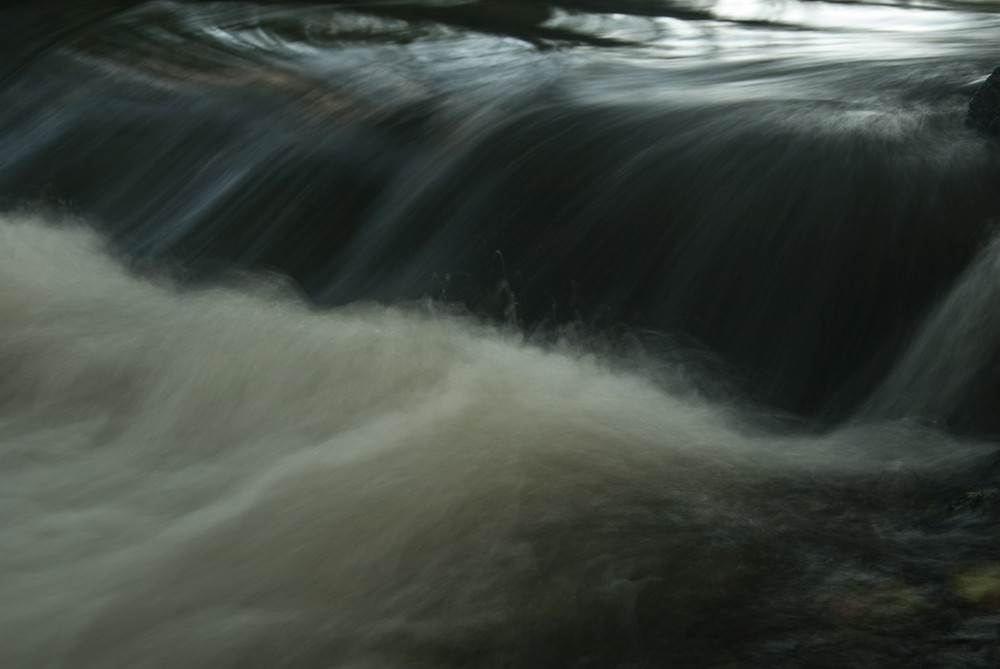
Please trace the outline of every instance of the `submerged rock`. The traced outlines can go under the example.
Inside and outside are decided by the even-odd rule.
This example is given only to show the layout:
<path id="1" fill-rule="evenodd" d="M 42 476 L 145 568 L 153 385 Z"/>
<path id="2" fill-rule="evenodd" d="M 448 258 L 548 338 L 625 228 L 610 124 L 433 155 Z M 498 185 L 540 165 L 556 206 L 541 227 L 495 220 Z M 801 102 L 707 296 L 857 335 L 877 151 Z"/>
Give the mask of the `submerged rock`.
<path id="1" fill-rule="evenodd" d="M 994 135 L 1000 135 L 1000 67 L 998 67 L 978 89 L 971 100 L 966 118 L 967 125 L 978 130 Z"/>

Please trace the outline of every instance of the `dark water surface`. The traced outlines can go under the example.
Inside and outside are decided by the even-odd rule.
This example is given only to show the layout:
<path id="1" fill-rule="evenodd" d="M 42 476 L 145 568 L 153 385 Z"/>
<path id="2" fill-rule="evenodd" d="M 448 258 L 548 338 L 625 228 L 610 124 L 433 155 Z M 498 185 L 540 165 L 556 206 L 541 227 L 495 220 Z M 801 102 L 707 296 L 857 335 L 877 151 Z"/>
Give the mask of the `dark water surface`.
<path id="1" fill-rule="evenodd" d="M 28 2 L 0 10 L 0 667 L 996 667 L 1000 661 L 1000 241 L 1000 142 L 964 125 L 969 99 L 1000 59 L 1000 3 L 618 0 L 321 3 Z"/>

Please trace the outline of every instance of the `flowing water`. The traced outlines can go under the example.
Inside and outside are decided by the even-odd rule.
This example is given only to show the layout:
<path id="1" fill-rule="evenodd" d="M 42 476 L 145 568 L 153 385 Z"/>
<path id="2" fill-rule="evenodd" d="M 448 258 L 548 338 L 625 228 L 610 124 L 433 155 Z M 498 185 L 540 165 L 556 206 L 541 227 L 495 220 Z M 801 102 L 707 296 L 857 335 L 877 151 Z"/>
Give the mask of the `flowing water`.
<path id="1" fill-rule="evenodd" d="M 352 1 L 337 3 L 31 2 L 0 9 L 0 667 L 15 669 L 194 668 L 996 667 L 1000 662 L 1000 332 L 1000 142 L 964 123 L 968 101 L 1000 60 L 1000 3 L 898 2 L 591 0 Z"/>

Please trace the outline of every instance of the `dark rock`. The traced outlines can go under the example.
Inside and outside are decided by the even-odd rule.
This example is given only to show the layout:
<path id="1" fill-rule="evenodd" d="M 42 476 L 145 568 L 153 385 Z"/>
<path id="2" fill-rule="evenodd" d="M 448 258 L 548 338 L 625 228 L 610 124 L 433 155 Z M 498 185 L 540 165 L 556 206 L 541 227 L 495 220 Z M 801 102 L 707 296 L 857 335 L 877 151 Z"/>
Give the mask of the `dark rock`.
<path id="1" fill-rule="evenodd" d="M 998 67 L 978 89 L 971 100 L 966 118 L 966 124 L 975 129 L 993 135 L 1000 135 L 1000 67 Z"/>

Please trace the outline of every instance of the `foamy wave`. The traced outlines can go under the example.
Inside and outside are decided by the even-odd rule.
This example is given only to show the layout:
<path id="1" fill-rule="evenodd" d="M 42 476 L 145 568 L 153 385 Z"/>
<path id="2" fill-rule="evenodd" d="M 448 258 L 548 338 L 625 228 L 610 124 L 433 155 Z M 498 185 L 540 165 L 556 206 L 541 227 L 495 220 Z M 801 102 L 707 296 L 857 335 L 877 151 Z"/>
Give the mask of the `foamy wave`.
<path id="1" fill-rule="evenodd" d="M 828 619 L 832 597 L 861 583 L 901 584 L 911 559 L 911 511 L 965 483 L 985 451 L 948 442 L 941 435 L 899 427 L 867 427 L 819 438 L 753 434 L 737 428 L 727 409 L 666 393 L 650 381 L 578 352 L 545 350 L 455 317 L 368 306 L 319 312 L 253 281 L 240 288 L 191 288 L 161 276 L 139 276 L 111 257 L 97 235 L 78 225 L 20 214 L 0 222 L 0 665 L 7 667 L 613 666 L 623 662 L 704 666 L 731 661 L 781 628 L 781 636 Z M 887 557 L 875 568 L 859 545 L 877 535 Z M 934 597 L 933 584 L 907 586 L 920 598 Z"/>

